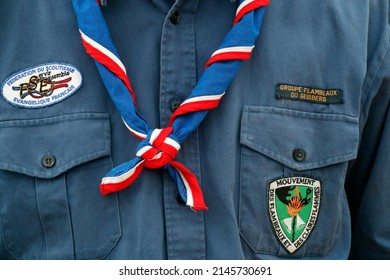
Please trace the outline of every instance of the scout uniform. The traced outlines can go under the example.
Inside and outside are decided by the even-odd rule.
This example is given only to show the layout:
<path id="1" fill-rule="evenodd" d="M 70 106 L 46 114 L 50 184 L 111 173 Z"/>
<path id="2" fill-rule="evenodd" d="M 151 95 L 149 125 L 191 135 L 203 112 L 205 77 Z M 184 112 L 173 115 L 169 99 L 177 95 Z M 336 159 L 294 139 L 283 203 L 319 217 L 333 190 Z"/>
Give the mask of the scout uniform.
<path id="1" fill-rule="evenodd" d="M 388 1 L 300 1 L 160 0 L 108 1 L 101 6 L 96 0 L 70 1 L 19 1 L 1 3 L 0 68 L 1 94 L 0 109 L 0 259 L 305 259 L 390 258 L 389 225 L 387 215 L 389 208 L 389 125 L 388 119 L 390 62 L 389 47 Z"/>

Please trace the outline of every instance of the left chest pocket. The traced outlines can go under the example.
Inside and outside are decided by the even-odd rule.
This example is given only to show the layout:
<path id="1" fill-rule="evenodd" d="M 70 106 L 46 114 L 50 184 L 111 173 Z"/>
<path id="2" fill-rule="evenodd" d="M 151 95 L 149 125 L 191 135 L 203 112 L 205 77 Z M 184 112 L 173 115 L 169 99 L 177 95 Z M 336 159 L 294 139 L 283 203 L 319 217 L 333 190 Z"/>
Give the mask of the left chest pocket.
<path id="1" fill-rule="evenodd" d="M 0 122 L 0 229 L 3 233 L 5 246 L 9 253 L 18 259 L 103 259 L 117 243 L 121 235 L 118 203 L 116 195 L 104 197 L 99 193 L 99 184 L 102 177 L 112 166 L 111 156 L 110 123 L 108 114 L 90 113 L 79 113 L 48 118 L 25 120 L 15 120 Z"/>
<path id="2" fill-rule="evenodd" d="M 358 118 L 343 115 L 306 112 L 286 109 L 257 106 L 246 106 L 243 111 L 240 137 L 241 151 L 240 206 L 240 232 L 243 239 L 256 254 L 265 254 L 286 257 L 322 256 L 326 254 L 340 234 L 342 216 L 345 211 L 344 180 L 348 161 L 356 157 L 359 137 Z M 274 179 L 292 176 L 301 176 L 318 179 L 321 183 L 321 204 L 316 223 L 308 237 L 296 251 L 289 253 L 281 244 L 277 237 L 269 213 L 269 185 Z"/>

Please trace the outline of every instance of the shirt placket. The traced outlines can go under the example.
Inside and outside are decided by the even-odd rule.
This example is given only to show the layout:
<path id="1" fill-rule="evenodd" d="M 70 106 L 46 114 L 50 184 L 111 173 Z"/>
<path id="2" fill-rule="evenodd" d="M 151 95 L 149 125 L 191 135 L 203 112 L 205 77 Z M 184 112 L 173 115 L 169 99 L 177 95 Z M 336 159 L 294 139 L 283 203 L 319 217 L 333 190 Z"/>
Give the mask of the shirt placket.
<path id="1" fill-rule="evenodd" d="M 198 0 L 185 1 L 179 0 L 172 6 L 166 17 L 162 31 L 161 42 L 160 87 L 160 118 L 161 126 L 166 126 L 170 116 L 182 101 L 189 95 L 191 90 L 196 84 L 195 30 L 195 14 L 198 4 Z M 168 174 L 165 173 L 163 179 L 167 243 L 167 259 L 205 259 L 205 239 L 203 211 L 195 212 L 188 207 L 184 207 L 178 194 L 177 187 Z M 194 131 L 183 143 L 177 160 L 185 165 L 194 173 L 201 185 L 199 140 L 197 131 Z"/>

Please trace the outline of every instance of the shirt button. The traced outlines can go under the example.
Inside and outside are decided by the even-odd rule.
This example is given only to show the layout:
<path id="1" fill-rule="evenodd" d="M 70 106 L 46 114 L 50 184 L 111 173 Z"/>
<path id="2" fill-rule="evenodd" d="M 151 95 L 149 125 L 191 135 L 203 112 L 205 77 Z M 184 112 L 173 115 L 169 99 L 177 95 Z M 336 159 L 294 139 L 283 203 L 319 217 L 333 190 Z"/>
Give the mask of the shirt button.
<path id="1" fill-rule="evenodd" d="M 306 157 L 306 153 L 303 149 L 299 148 L 298 148 L 293 151 L 293 157 L 295 161 L 300 162 L 304 161 Z"/>
<path id="2" fill-rule="evenodd" d="M 54 156 L 49 154 L 45 155 L 42 159 L 42 165 L 46 168 L 52 168 L 55 164 L 56 160 Z"/>
<path id="3" fill-rule="evenodd" d="M 174 98 L 171 102 L 170 108 L 172 112 L 174 112 L 178 109 L 182 102 L 179 98 Z"/>
<path id="4" fill-rule="evenodd" d="M 181 17 L 180 13 L 177 11 L 176 11 L 171 15 L 170 20 L 174 25 L 176 25 L 180 23 Z"/>

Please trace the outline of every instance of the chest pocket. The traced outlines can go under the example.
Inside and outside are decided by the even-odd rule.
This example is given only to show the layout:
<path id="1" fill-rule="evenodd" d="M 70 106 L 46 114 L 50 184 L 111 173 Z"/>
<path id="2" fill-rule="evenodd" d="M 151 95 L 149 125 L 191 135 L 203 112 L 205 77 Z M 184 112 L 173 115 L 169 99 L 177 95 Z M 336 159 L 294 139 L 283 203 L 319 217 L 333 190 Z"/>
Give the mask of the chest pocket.
<path id="1" fill-rule="evenodd" d="M 110 125 L 108 114 L 80 113 L 49 118 L 29 120 L 16 120 L 0 122 L 0 206 L 1 224 L 6 250 L 17 259 L 97 259 L 104 258 L 116 244 L 121 235 L 118 204 L 116 195 L 104 197 L 99 193 L 99 181 L 112 166 L 111 157 Z"/>
<path id="2" fill-rule="evenodd" d="M 356 157 L 359 137 L 358 124 L 358 119 L 343 115 L 319 113 L 312 113 L 286 109 L 257 106 L 249 106 L 244 108 L 242 119 L 240 140 L 241 144 L 240 219 L 240 232 L 243 239 L 256 254 L 266 254 L 287 257 L 321 256 L 327 253 L 340 235 L 342 219 L 346 212 L 347 205 L 344 193 L 344 182 L 347 165 L 347 161 Z M 309 176 L 322 181 L 320 210 L 314 227 L 304 244 L 292 254 L 288 253 L 277 239 L 269 216 L 268 203 L 268 185 L 274 179 L 288 176 Z"/>

